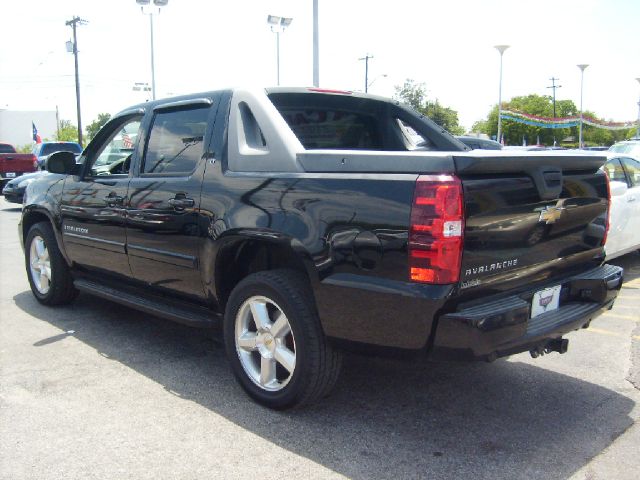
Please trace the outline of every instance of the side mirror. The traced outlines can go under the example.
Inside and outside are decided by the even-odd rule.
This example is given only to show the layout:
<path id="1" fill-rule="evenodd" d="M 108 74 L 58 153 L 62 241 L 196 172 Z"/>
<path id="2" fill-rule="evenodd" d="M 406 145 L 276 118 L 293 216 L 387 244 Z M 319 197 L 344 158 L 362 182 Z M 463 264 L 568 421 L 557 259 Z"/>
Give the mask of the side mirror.
<path id="1" fill-rule="evenodd" d="M 75 171 L 76 167 L 75 155 L 70 152 L 63 151 L 59 152 L 55 152 L 48 157 L 46 161 L 46 170 L 52 173 L 65 174 L 70 174 Z"/>
<path id="2" fill-rule="evenodd" d="M 611 181 L 610 184 L 610 191 L 611 197 L 620 196 L 624 194 L 627 191 L 628 187 L 626 183 L 627 182 L 617 181 Z"/>

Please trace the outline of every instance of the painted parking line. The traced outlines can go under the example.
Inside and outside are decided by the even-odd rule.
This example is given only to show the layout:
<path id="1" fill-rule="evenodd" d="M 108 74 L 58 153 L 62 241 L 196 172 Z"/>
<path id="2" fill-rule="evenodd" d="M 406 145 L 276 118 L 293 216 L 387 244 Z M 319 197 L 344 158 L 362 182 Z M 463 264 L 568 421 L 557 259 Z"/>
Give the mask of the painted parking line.
<path id="1" fill-rule="evenodd" d="M 622 288 L 631 288 L 640 289 L 640 277 L 633 280 L 624 282 Z"/>
<path id="2" fill-rule="evenodd" d="M 583 331 L 612 336 L 622 338 L 627 338 L 626 335 L 599 328 L 590 327 L 586 329 Z M 640 336 L 634 335 L 630 336 L 633 340 L 640 341 Z"/>
<path id="3" fill-rule="evenodd" d="M 612 312 L 608 312 L 604 314 L 603 313 L 603 317 L 608 318 L 614 318 L 630 320 L 637 322 L 640 322 L 640 316 L 636 315 L 628 315 L 620 314 Z"/>

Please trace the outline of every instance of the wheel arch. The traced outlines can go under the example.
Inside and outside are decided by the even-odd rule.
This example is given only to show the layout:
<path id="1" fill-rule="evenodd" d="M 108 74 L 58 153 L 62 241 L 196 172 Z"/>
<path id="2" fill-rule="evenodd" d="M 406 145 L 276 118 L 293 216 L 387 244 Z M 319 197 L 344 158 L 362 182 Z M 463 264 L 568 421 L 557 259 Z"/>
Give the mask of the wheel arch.
<path id="1" fill-rule="evenodd" d="M 27 247 L 25 244 L 27 235 L 32 226 L 41 222 L 46 222 L 50 224 L 54 233 L 59 250 L 68 265 L 72 264 L 67 256 L 62 239 L 62 235 L 50 212 L 44 209 L 36 208 L 26 208 L 22 216 L 20 228 L 21 240 L 23 249 Z"/>
<path id="2" fill-rule="evenodd" d="M 221 243 L 215 258 L 213 272 L 215 293 L 221 312 L 225 309 L 230 293 L 241 280 L 253 273 L 270 270 L 281 269 L 288 269 L 300 272 L 308 280 L 311 287 L 317 280 L 317 272 L 309 254 L 299 242 L 291 238 L 280 236 L 266 239 L 264 233 L 254 235 L 243 232 L 243 235 L 232 235 L 219 239 Z"/>

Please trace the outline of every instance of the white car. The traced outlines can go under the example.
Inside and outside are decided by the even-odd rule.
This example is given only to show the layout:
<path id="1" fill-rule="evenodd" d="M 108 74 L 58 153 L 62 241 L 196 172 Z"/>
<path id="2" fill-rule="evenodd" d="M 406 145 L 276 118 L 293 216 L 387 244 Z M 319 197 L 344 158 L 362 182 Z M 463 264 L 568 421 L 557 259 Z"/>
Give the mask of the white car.
<path id="1" fill-rule="evenodd" d="M 618 142 L 611 146 L 608 151 L 611 154 L 635 158 L 636 160 L 640 160 L 640 139 L 633 139 L 630 140 Z"/>
<path id="2" fill-rule="evenodd" d="M 605 246 L 607 261 L 635 250 L 640 249 L 640 162 L 627 156 L 611 156 L 604 166 L 609 178 L 611 198 L 610 213 L 609 220 L 610 224 Z"/>

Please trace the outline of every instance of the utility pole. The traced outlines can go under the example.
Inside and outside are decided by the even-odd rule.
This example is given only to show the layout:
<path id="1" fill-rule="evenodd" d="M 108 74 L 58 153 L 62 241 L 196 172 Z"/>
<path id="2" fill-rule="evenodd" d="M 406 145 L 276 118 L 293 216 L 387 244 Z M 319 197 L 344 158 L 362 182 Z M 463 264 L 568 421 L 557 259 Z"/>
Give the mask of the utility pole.
<path id="1" fill-rule="evenodd" d="M 373 59 L 374 57 L 368 54 L 365 55 L 367 56 L 357 59 L 360 61 L 364 60 L 365 62 L 365 88 L 364 92 L 367 93 L 368 91 L 368 67 L 369 59 Z"/>
<path id="2" fill-rule="evenodd" d="M 82 131 L 80 93 L 78 59 L 78 51 L 76 29 L 77 24 L 84 25 L 88 22 L 76 16 L 64 24 L 72 27 L 73 35 L 73 50 L 75 65 L 75 77 L 76 95 L 77 111 L 78 143 L 83 146 Z"/>
<path id="3" fill-rule="evenodd" d="M 552 86 L 545 87 L 553 89 L 553 107 L 554 129 L 553 127 L 554 133 L 553 138 L 554 140 L 554 146 L 556 146 L 555 130 L 556 108 L 556 89 L 563 87 L 560 85 L 556 85 L 555 82 L 560 79 L 558 78 L 553 77 L 550 79 L 552 82 Z"/>

